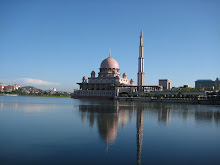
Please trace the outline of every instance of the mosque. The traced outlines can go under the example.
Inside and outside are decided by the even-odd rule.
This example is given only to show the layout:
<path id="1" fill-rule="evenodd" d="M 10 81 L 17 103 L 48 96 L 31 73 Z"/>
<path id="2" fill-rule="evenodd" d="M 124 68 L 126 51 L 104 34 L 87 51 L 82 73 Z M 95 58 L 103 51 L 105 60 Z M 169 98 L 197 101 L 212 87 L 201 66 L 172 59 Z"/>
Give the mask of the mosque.
<path id="1" fill-rule="evenodd" d="M 144 91 L 144 87 L 157 88 L 157 86 L 144 86 L 144 75 L 145 77 L 144 68 L 144 54 L 143 37 L 143 33 L 141 29 L 140 40 L 139 53 L 138 64 L 137 85 L 134 84 L 134 80 L 132 79 L 127 79 L 127 74 L 125 73 L 122 74 L 122 78 L 120 75 L 121 75 L 118 62 L 114 59 L 111 56 L 111 51 L 109 51 L 109 57 L 103 60 L 101 63 L 99 70 L 100 70 L 97 77 L 95 71 L 91 71 L 91 77 L 88 77 L 84 76 L 81 83 L 76 83 L 80 86 L 80 90 L 78 90 L 74 91 L 73 98 L 89 98 L 93 97 L 112 98 L 117 98 L 121 92 L 122 93 L 132 94 L 132 93 Z"/>

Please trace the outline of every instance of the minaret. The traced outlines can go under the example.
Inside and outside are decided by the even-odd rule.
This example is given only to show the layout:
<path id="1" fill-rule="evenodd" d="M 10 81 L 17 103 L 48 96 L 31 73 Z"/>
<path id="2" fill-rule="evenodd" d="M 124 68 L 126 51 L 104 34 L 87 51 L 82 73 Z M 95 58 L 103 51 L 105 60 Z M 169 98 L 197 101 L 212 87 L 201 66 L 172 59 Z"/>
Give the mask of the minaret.
<path id="1" fill-rule="evenodd" d="M 144 53 L 143 38 L 143 33 L 141 28 L 140 42 L 139 51 L 138 66 L 138 81 L 137 86 L 138 84 L 138 89 L 139 91 L 143 90 L 142 87 L 144 84 L 144 74 L 145 76 L 144 69 Z"/>

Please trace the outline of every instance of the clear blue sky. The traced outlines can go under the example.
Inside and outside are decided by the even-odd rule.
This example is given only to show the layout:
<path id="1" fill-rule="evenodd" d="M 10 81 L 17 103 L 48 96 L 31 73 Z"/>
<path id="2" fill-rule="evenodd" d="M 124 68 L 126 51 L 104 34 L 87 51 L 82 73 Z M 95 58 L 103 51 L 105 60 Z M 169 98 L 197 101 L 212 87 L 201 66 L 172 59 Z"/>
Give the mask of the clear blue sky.
<path id="1" fill-rule="evenodd" d="M 118 61 L 121 73 L 126 72 L 129 79 L 133 78 L 137 84 L 137 69 L 139 49 L 139 40 L 140 30 L 143 29 L 144 38 L 145 78 L 146 85 L 158 85 L 158 79 L 166 78 L 172 80 L 172 86 L 180 86 L 187 84 L 194 88 L 194 81 L 198 79 L 210 79 L 214 80 L 220 76 L 220 0 L 140 0 L 136 1 L 120 0 L 91 0 L 83 0 L 79 1 L 67 0 L 0 0 L 0 82 L 7 84 L 12 84 L 16 82 L 22 85 L 32 85 L 46 89 L 51 87 L 55 87 L 59 90 L 63 90 L 70 91 L 78 87 L 77 82 L 81 82 L 83 76 L 89 77 L 92 70 L 98 73 L 101 61 L 108 57 L 109 48 L 111 47 L 112 57 Z"/>

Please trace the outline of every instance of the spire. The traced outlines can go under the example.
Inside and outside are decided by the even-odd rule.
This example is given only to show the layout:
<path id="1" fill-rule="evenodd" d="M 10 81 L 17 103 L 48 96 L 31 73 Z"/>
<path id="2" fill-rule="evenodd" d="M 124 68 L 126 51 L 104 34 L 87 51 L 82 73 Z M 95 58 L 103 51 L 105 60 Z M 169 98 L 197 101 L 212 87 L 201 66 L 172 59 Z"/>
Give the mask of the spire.
<path id="1" fill-rule="evenodd" d="M 143 32 L 141 28 L 140 41 L 140 46 L 143 46 Z"/>
<path id="2" fill-rule="evenodd" d="M 109 57 L 111 57 L 111 49 L 109 49 Z"/>

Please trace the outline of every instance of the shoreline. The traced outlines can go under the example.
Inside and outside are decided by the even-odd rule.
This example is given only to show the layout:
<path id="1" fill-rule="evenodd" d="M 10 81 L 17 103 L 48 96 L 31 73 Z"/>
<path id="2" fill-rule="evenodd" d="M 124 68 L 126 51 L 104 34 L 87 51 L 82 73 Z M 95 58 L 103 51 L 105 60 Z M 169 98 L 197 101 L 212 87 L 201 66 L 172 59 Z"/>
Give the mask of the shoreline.
<path id="1" fill-rule="evenodd" d="M 0 94 L 0 96 L 20 96 L 29 97 L 27 96 L 32 97 L 58 97 L 67 98 L 71 98 L 71 96 L 44 96 L 30 95 L 24 95 L 10 94 Z"/>

